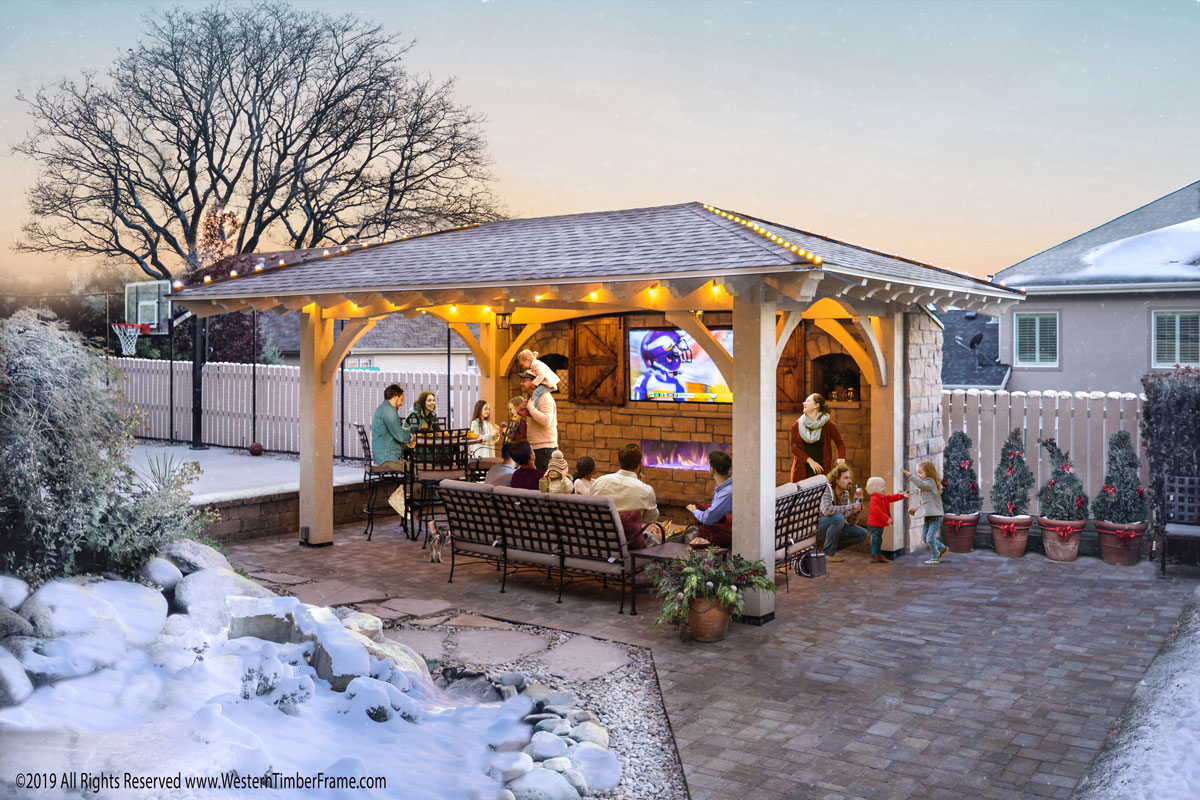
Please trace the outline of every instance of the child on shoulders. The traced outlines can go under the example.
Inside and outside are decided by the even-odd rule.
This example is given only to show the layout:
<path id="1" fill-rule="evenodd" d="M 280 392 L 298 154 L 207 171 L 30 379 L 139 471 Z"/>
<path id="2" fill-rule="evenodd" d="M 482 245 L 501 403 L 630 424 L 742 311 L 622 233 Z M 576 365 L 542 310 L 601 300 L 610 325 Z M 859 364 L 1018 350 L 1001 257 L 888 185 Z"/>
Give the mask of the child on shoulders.
<path id="1" fill-rule="evenodd" d="M 527 371 L 533 374 L 532 382 L 535 388 L 530 402 L 536 406 L 542 395 L 558 389 L 560 381 L 556 374 L 543 362 L 537 358 L 537 352 L 526 349 L 518 353 L 518 363 L 522 371 Z M 523 410 L 523 416 L 529 412 Z"/>

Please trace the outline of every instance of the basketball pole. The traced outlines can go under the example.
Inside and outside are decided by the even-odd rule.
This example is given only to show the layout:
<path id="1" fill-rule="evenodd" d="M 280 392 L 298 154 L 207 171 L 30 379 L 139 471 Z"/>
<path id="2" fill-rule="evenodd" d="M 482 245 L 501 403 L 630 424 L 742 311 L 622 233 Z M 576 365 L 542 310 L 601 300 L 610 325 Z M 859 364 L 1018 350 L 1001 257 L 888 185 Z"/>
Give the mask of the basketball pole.
<path id="1" fill-rule="evenodd" d="M 174 341 L 174 316 L 173 311 L 168 316 L 168 340 L 169 358 L 168 391 L 169 428 L 168 435 L 169 442 L 173 444 L 175 440 L 174 417 L 174 364 L 175 360 Z"/>
<path id="2" fill-rule="evenodd" d="M 252 381 L 251 440 L 252 444 L 258 441 L 256 432 L 257 414 L 257 369 L 258 347 L 257 332 L 258 334 L 258 312 L 256 308 L 252 313 Z"/>
<path id="3" fill-rule="evenodd" d="M 209 447 L 203 442 L 202 421 L 203 395 L 202 387 L 203 369 L 206 358 L 206 320 L 194 315 L 193 357 L 192 374 L 192 443 L 189 449 L 196 450 L 205 450 Z"/>

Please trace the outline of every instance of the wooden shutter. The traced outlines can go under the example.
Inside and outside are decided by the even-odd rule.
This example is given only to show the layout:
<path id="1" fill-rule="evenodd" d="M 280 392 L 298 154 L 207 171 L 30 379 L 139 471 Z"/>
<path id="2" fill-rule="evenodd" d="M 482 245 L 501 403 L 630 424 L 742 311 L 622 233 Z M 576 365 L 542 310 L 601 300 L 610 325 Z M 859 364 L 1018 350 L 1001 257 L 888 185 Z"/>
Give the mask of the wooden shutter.
<path id="1" fill-rule="evenodd" d="M 577 404 L 624 405 L 627 394 L 626 376 L 627 347 L 623 317 L 601 317 L 573 321 L 572 326 L 568 387 L 571 401 Z"/>
<path id="2" fill-rule="evenodd" d="M 1157 367 L 1170 367 L 1176 365 L 1195 365 L 1200 362 L 1200 313 L 1192 312 L 1155 312 L 1154 317 L 1154 362 Z"/>
<path id="3" fill-rule="evenodd" d="M 807 321 L 802 321 L 793 331 L 782 352 L 777 365 L 776 384 L 777 392 L 776 405 L 778 411 L 801 411 L 804 398 L 807 396 L 805 346 Z"/>

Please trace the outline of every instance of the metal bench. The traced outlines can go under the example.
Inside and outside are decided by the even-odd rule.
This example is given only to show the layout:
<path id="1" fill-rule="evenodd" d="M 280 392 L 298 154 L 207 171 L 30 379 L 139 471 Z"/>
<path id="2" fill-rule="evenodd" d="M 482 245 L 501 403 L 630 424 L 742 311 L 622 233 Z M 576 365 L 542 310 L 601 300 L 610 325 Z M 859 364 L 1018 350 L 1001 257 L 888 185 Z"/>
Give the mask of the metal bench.
<path id="1" fill-rule="evenodd" d="M 785 587 L 790 592 L 789 565 L 792 560 L 804 552 L 816 548 L 821 499 L 827 480 L 822 476 L 815 476 L 797 484 L 784 484 L 776 489 L 775 526 L 775 545 L 774 564 L 776 571 L 782 566 L 785 576 Z"/>
<path id="2" fill-rule="evenodd" d="M 1190 477 L 1174 475 L 1163 475 L 1163 524 L 1160 530 L 1161 542 L 1161 575 L 1166 577 L 1167 543 L 1171 538 L 1196 540 L 1200 538 L 1200 477 Z"/>

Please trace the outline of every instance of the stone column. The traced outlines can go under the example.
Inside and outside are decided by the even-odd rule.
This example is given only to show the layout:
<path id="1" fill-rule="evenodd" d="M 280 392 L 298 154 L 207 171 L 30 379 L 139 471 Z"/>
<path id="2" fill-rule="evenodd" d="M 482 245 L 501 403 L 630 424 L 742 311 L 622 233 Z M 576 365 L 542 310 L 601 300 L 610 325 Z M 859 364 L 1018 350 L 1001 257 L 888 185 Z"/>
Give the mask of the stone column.
<path id="1" fill-rule="evenodd" d="M 914 471 L 917 462 L 927 459 L 933 461 L 939 472 L 943 472 L 942 455 L 944 448 L 941 413 L 942 328 L 928 313 L 918 312 L 905 314 L 907 358 L 907 379 L 899 384 L 906 387 L 907 413 L 904 460 L 909 471 Z M 910 551 L 921 546 L 921 524 L 919 519 L 910 517 L 907 546 Z"/>
<path id="2" fill-rule="evenodd" d="M 762 559 L 773 574 L 774 566 L 774 522 L 776 414 L 775 327 L 776 303 L 761 302 L 762 288 L 761 283 L 750 292 L 737 294 L 733 301 L 733 328 L 734 350 L 732 387 L 733 477 L 733 551 L 749 560 Z M 747 592 L 743 620 L 760 624 L 774 618 L 774 595 L 766 592 Z"/>
<path id="3" fill-rule="evenodd" d="M 315 304 L 304 307 L 301 314 L 300 339 L 300 462 L 299 526 L 308 529 L 308 539 L 299 543 L 311 546 L 327 546 L 333 544 L 333 424 L 334 382 L 322 380 L 323 364 L 333 348 L 334 320 L 322 318 L 322 311 Z"/>

